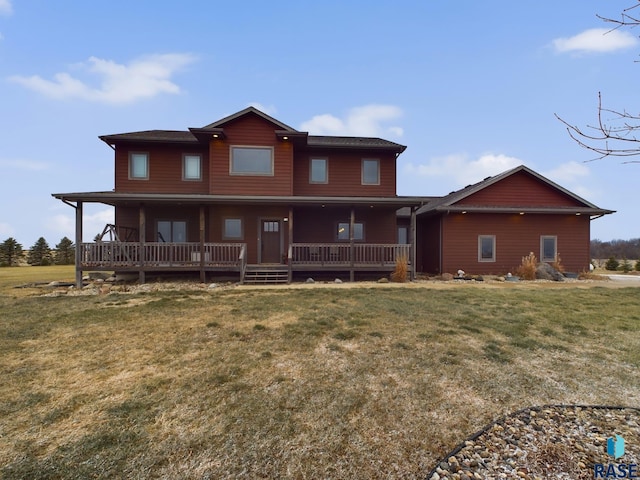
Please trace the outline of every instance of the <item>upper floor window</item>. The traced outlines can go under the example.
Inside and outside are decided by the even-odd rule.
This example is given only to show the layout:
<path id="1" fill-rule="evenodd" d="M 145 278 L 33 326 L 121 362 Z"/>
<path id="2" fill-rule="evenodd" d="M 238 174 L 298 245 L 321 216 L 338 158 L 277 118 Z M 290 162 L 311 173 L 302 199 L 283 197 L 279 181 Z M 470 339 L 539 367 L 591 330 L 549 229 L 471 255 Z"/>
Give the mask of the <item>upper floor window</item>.
<path id="1" fill-rule="evenodd" d="M 201 156 L 196 154 L 184 154 L 183 157 L 183 180 L 202 180 L 201 171 Z"/>
<path id="2" fill-rule="evenodd" d="M 147 180 L 149 177 L 148 153 L 131 152 L 129 156 L 129 179 L 142 179 Z"/>
<path id="3" fill-rule="evenodd" d="M 379 159 L 362 159 L 362 185 L 380 185 L 379 164 Z"/>
<path id="4" fill-rule="evenodd" d="M 310 175 L 309 179 L 310 183 L 328 183 L 328 160 L 325 158 L 310 158 Z"/>
<path id="5" fill-rule="evenodd" d="M 541 236 L 540 243 L 541 254 L 540 257 L 542 262 L 555 262 L 557 255 L 557 236 Z"/>
<path id="6" fill-rule="evenodd" d="M 271 176 L 274 174 L 273 147 L 245 147 L 231 146 L 230 161 L 230 174 L 235 175 L 264 175 Z"/>
<path id="7" fill-rule="evenodd" d="M 478 262 L 496 262 L 496 237 L 493 235 L 480 235 L 478 238 Z"/>

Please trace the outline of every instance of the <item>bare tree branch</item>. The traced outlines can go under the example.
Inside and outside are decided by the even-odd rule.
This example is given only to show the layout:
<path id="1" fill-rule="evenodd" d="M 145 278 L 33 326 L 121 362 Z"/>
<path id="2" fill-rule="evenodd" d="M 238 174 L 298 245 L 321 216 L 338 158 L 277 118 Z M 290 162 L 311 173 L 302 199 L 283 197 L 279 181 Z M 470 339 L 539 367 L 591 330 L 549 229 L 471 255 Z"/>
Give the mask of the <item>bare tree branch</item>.
<path id="1" fill-rule="evenodd" d="M 640 115 L 631 114 L 626 110 L 621 111 L 602 107 L 602 93 L 598 92 L 598 113 L 596 126 L 588 125 L 584 130 L 568 122 L 555 113 L 556 118 L 564 124 L 570 137 L 580 146 L 596 153 L 599 156 L 589 161 L 599 160 L 608 157 L 631 157 L 640 156 Z M 613 19 L 597 15 L 603 21 L 614 24 L 613 30 L 625 27 L 634 28 L 640 25 L 640 11 L 632 12 L 635 8 L 640 8 L 640 0 L 638 3 L 622 11 L 620 19 Z M 628 160 L 621 163 L 640 163 L 640 160 Z"/>

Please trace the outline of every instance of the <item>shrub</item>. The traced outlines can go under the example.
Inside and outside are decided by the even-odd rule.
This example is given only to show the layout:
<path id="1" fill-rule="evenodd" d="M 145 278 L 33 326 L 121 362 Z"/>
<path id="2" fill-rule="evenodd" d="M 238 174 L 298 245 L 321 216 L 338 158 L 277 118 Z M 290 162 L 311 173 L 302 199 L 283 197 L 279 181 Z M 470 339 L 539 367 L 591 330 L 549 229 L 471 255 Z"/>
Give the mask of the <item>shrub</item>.
<path id="1" fill-rule="evenodd" d="M 637 260 L 634 267 L 635 271 L 640 271 L 640 259 L 638 260 Z"/>
<path id="2" fill-rule="evenodd" d="M 400 255 L 396 257 L 395 268 L 391 275 L 391 280 L 394 282 L 406 282 L 407 278 L 408 268 L 408 259 L 406 255 Z"/>
<path id="3" fill-rule="evenodd" d="M 525 280 L 534 280 L 536 277 L 537 259 L 534 253 L 530 251 L 530 254 L 522 258 L 522 264 L 515 269 L 515 273 L 520 277 Z"/>
<path id="4" fill-rule="evenodd" d="M 552 267 L 557 271 L 561 273 L 565 273 L 565 269 L 561 262 L 561 258 L 558 252 L 555 257 L 555 259 L 551 264 Z"/>
<path id="5" fill-rule="evenodd" d="M 621 270 L 625 273 L 627 273 L 631 271 L 632 269 L 631 263 L 625 258 L 624 257 L 622 261 L 620 264 L 620 270 Z"/>
<path id="6" fill-rule="evenodd" d="M 616 271 L 619 265 L 619 262 L 613 256 L 609 258 L 605 264 L 605 269 L 611 271 Z"/>

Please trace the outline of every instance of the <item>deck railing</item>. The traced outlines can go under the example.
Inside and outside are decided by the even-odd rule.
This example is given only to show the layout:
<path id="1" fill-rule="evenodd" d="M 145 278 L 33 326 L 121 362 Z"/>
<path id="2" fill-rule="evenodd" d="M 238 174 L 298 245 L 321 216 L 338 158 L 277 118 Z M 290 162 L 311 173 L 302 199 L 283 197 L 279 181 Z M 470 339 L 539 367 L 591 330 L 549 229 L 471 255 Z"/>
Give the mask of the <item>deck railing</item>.
<path id="1" fill-rule="evenodd" d="M 246 245 L 242 243 L 206 243 L 202 245 L 196 242 L 186 243 L 160 242 L 148 242 L 141 245 L 139 242 L 96 242 L 96 243 L 81 243 L 81 264 L 85 267 L 120 268 L 145 266 L 152 267 L 177 267 L 192 266 L 196 267 L 203 264 L 207 267 L 226 266 L 241 266 L 242 262 L 241 254 L 246 250 Z"/>
<path id="2" fill-rule="evenodd" d="M 350 265 L 359 266 L 393 266 L 399 257 L 403 256 L 409 259 L 410 245 L 402 244 L 335 244 L 313 243 L 293 243 L 291 247 L 291 265 L 346 266 Z"/>
<path id="3" fill-rule="evenodd" d="M 100 268 L 111 269 L 144 267 L 155 268 L 206 267 L 204 268 L 227 267 L 237 268 L 243 274 L 247 264 L 247 248 L 245 243 L 196 243 L 148 242 L 141 245 L 139 242 L 96 242 L 81 244 L 81 266 L 85 268 Z M 394 244 L 293 243 L 289 246 L 287 257 L 290 266 L 325 267 L 392 267 L 400 256 L 410 257 L 410 245 Z"/>

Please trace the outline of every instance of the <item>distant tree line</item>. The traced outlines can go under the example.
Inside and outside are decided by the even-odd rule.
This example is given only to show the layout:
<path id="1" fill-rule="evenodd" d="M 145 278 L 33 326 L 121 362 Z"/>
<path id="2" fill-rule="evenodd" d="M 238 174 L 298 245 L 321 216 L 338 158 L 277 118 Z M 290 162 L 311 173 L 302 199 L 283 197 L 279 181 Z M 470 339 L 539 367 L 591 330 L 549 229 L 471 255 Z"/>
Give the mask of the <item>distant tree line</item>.
<path id="1" fill-rule="evenodd" d="M 617 239 L 609 241 L 603 241 L 596 239 L 590 241 L 591 259 L 607 259 L 611 258 L 622 259 L 640 259 L 640 238 L 634 238 L 636 239 L 625 240 Z"/>
<path id="2" fill-rule="evenodd" d="M 0 244 L 0 267 L 17 266 L 24 262 L 25 258 L 28 264 L 36 266 L 59 265 L 63 265 L 74 264 L 75 258 L 75 246 L 73 242 L 65 236 L 60 241 L 53 250 L 49 245 L 43 236 L 39 238 L 26 254 L 21 244 L 15 239 L 10 237 Z"/>

